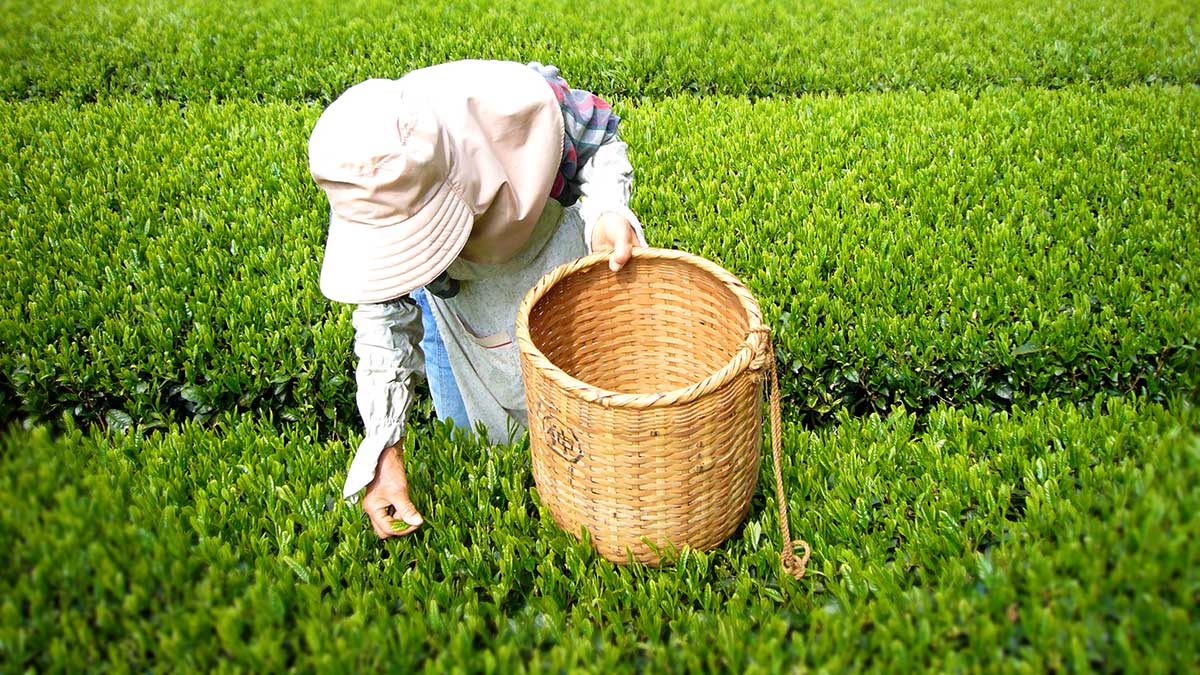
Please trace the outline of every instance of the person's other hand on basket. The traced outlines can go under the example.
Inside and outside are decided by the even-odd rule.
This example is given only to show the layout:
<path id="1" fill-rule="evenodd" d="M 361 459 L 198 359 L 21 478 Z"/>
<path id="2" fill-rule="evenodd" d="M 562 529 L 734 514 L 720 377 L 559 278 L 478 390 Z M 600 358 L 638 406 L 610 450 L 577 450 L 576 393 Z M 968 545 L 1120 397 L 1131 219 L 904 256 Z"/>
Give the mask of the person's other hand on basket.
<path id="1" fill-rule="evenodd" d="M 599 217 L 592 235 L 592 252 L 612 251 L 609 263 L 610 269 L 615 272 L 620 270 L 631 258 L 633 248 L 640 245 L 633 226 L 625 216 L 612 212 L 606 212 Z"/>

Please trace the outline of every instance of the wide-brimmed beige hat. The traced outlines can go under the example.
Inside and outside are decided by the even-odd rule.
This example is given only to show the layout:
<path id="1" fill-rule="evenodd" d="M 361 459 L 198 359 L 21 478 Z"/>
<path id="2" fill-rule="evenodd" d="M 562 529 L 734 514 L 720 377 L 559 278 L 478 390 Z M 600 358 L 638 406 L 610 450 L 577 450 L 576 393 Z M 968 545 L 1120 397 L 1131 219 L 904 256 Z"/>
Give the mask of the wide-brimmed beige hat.
<path id="1" fill-rule="evenodd" d="M 563 120 L 554 92 L 538 72 L 516 62 L 460 61 L 414 71 L 397 80 L 372 79 L 349 88 L 322 113 L 309 139 L 310 173 L 329 198 L 331 214 L 320 283 L 322 293 L 332 300 L 350 303 L 376 303 L 400 297 L 434 280 L 469 244 L 470 259 L 487 263 L 507 259 L 524 243 L 542 211 L 560 165 L 563 139 Z"/>

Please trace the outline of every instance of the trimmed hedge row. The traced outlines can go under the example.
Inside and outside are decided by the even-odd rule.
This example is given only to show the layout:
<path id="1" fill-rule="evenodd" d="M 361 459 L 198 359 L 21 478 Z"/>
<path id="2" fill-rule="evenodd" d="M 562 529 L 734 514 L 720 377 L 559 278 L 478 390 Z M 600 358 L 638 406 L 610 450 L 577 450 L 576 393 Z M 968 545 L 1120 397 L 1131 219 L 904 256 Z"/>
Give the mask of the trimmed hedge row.
<path id="1" fill-rule="evenodd" d="M 379 543 L 359 510 L 336 499 L 349 448 L 342 442 L 319 441 L 302 427 L 221 415 L 214 428 L 188 423 L 164 431 L 111 434 L 79 431 L 70 421 L 57 439 L 42 428 L 0 435 L 0 636 L 0 670 L 214 669 L 451 672 L 686 670 L 781 672 L 790 666 L 891 671 L 997 669 L 1181 672 L 1196 661 L 1200 493 L 1200 416 L 1188 405 L 1169 412 L 1156 405 L 1111 399 L 1075 407 L 1052 401 L 1010 415 L 939 407 L 919 430 L 914 414 L 839 419 L 839 426 L 815 433 L 787 424 L 784 468 L 794 529 L 815 547 L 808 578 L 799 583 L 779 573 L 777 512 L 767 463 L 745 527 L 716 552 L 683 554 L 671 568 L 615 567 L 556 528 L 534 492 L 523 445 L 487 451 L 436 426 L 408 447 L 409 478 L 428 524 L 410 538 Z"/>
<path id="2" fill-rule="evenodd" d="M 349 309 L 323 301 L 316 289 L 323 235 L 321 196 L 306 176 L 305 138 L 318 110 L 277 105 L 182 106 L 130 102 L 72 108 L 50 103 L 6 106 L 0 183 L 7 194 L 0 216 L 10 224 L 0 261 L 7 282 L 0 331 L 5 389 L 14 394 L 23 414 L 52 420 L 64 408 L 79 416 L 105 415 L 112 426 L 163 423 L 181 414 L 205 419 L 221 408 L 273 409 L 284 417 L 322 423 L 352 411 L 353 366 L 347 340 Z"/>
<path id="3" fill-rule="evenodd" d="M 1158 400 L 1177 390 L 1200 395 L 1200 243 L 1194 233 L 1200 218 L 1200 89 L 1151 87 L 1102 92 L 1092 90 L 907 93 L 789 101 L 714 100 L 704 107 L 682 98 L 628 110 L 626 128 L 639 172 L 638 205 L 657 245 L 676 246 L 719 261 L 750 284 L 774 327 L 780 358 L 789 373 L 784 385 L 798 411 L 815 421 L 844 406 L 858 412 L 981 402 L 1000 408 L 1042 394 L 1080 401 L 1100 392 L 1148 394 Z"/>
<path id="4" fill-rule="evenodd" d="M 327 102 L 354 82 L 371 77 L 394 76 L 422 65 L 462 58 L 536 59 L 561 65 L 575 84 L 614 95 L 658 96 L 686 93 L 760 96 L 791 95 L 803 92 L 962 88 L 972 90 L 1011 83 L 1053 88 L 1072 83 L 1136 84 L 1149 82 L 1200 83 L 1200 52 L 1196 44 L 1197 5 L 1181 0 L 1070 0 L 1001 2 L 973 0 L 952 3 L 924 0 L 900 6 L 886 0 L 805 3 L 702 0 L 686 3 L 615 0 L 581 9 L 578 3 L 499 0 L 494 2 L 398 3 L 388 0 L 329 2 L 173 0 L 49 0 L 41 3 L 6 3 L 0 10 L 0 61 L 9 65 L 0 74 L 0 97 L 11 100 L 46 97 L 79 102 L 124 95 L 159 99 L 279 99 Z"/>
<path id="5" fill-rule="evenodd" d="M 1042 395 L 1082 401 L 1102 392 L 1143 394 L 1156 400 L 1198 390 L 1200 315 L 1196 289 L 1200 250 L 1193 230 L 1200 217 L 1200 92 L 1193 88 L 1151 87 L 1117 91 L 1007 89 L 978 94 L 909 92 L 779 101 L 680 98 L 621 106 L 639 177 L 634 206 L 648 225 L 652 243 L 700 253 L 728 267 L 755 290 L 775 331 L 791 414 L 825 422 L 837 411 L 927 410 L 940 401 L 1001 407 Z M 328 430 L 355 423 L 349 308 L 325 302 L 316 290 L 327 206 L 306 173 L 305 140 L 320 106 L 122 102 L 77 107 L 45 102 L 0 105 L 0 217 L 9 224 L 0 253 L 0 419 L 57 420 L 63 412 L 114 426 L 159 425 L 188 416 L 204 420 L 223 410 L 267 411 Z"/>

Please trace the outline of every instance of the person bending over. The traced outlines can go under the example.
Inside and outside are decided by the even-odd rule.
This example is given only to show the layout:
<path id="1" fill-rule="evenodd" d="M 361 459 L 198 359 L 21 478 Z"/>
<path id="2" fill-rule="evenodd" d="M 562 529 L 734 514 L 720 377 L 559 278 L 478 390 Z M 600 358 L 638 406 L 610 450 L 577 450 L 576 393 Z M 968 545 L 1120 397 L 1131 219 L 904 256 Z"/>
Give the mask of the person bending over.
<path id="1" fill-rule="evenodd" d="M 554 66 L 493 61 L 458 61 L 412 71 L 398 79 L 371 79 L 351 87 L 325 109 L 311 132 L 308 149 L 311 175 L 328 198 L 331 214 L 320 279 L 321 292 L 331 300 L 353 304 L 356 399 L 366 432 L 347 473 L 342 495 L 350 499 L 365 488 L 362 506 L 379 538 L 409 534 L 424 522 L 410 497 L 404 468 L 403 435 L 416 377 L 426 376 L 437 416 L 465 429 L 483 429 L 490 442 L 508 442 L 528 423 L 513 324 L 522 298 L 545 272 L 593 251 L 611 251 L 610 268 L 617 272 L 630 258 L 634 247 L 646 245 L 642 225 L 629 207 L 633 171 L 611 106 L 591 92 L 571 89 Z"/>

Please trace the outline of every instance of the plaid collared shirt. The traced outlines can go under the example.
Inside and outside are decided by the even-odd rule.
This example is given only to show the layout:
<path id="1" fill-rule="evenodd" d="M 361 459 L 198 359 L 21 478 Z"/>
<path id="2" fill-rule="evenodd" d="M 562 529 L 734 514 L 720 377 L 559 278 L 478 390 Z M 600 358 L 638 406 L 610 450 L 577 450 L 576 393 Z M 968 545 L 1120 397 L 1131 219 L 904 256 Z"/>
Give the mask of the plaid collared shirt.
<path id="1" fill-rule="evenodd" d="M 554 91 L 563 114 L 565 135 L 561 164 L 550 195 L 565 206 L 573 205 L 581 195 L 577 178 L 578 168 L 587 161 L 599 146 L 616 134 L 619 121 L 610 104 L 598 96 L 585 90 L 571 89 L 557 67 L 534 62 L 527 65 L 536 70 L 543 76 Z"/>

